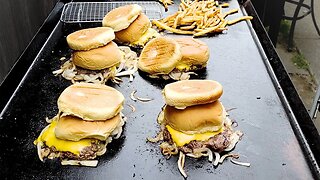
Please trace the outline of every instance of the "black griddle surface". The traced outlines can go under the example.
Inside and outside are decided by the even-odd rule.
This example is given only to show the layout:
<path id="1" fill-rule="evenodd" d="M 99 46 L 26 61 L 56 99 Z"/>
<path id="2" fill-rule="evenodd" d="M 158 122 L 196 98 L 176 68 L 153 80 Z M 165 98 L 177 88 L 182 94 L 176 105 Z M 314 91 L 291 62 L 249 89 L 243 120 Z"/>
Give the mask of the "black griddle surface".
<path id="1" fill-rule="evenodd" d="M 61 63 L 59 59 L 63 56 L 70 56 L 70 51 L 66 44 L 63 24 L 58 23 L 57 27 L 42 51 L 31 66 L 22 82 L 1 114 L 0 121 L 0 177 L 12 179 L 149 179 L 183 179 L 177 168 L 177 156 L 168 160 L 164 158 L 160 152 L 158 144 L 146 143 L 146 138 L 155 136 L 159 129 L 156 122 L 157 116 L 164 104 L 161 94 L 161 90 L 168 82 L 146 78 L 143 74 L 137 73 L 133 82 L 129 83 L 127 78 L 123 78 L 124 82 L 119 85 L 112 85 L 124 94 L 126 101 L 124 112 L 128 119 L 122 137 L 108 145 L 108 152 L 100 158 L 97 168 L 83 167 L 61 166 L 59 161 L 46 160 L 43 164 L 38 158 L 36 148 L 33 142 L 46 125 L 45 118 L 54 116 L 58 111 L 56 101 L 61 92 L 72 83 L 62 78 L 54 76 L 51 72 L 57 69 Z M 232 152 L 240 154 L 240 161 L 251 162 L 251 167 L 245 167 L 234 165 L 228 160 L 216 168 L 204 158 L 200 159 L 187 158 L 185 168 L 190 179 L 312 179 L 312 174 L 297 139 L 290 125 L 288 117 L 265 66 L 261 55 L 245 21 L 229 27 L 228 32 L 213 37 L 200 39 L 208 44 L 210 49 L 210 60 L 206 72 L 202 72 L 200 78 L 219 81 L 224 86 L 224 93 L 221 99 L 226 109 L 237 108 L 230 112 L 230 117 L 238 122 L 238 129 L 244 131 L 244 137 Z M 137 96 L 153 98 L 154 100 L 147 103 L 135 102 L 130 99 L 130 94 L 133 90 L 137 90 Z M 232 8 L 238 8 L 238 3 L 234 0 L 229 2 Z M 242 16 L 241 12 L 228 17 L 231 19 Z M 134 105 L 137 110 L 132 113 L 128 104 Z M 173 37 L 182 37 L 175 34 Z M 172 8 L 169 14 L 173 13 Z"/>

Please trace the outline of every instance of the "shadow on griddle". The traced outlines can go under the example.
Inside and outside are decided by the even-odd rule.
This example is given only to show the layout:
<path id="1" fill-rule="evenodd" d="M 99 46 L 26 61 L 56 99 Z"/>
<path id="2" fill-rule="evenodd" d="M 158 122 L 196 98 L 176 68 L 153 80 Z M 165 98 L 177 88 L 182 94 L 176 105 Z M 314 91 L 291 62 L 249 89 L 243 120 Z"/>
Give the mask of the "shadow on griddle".
<path id="1" fill-rule="evenodd" d="M 161 78 L 152 78 L 148 76 L 148 74 L 139 70 L 138 73 L 142 78 L 152 85 L 158 87 L 159 89 L 163 89 L 165 86 L 166 85 L 175 82 L 175 80 L 169 79 L 170 80 L 165 80 Z M 206 79 L 207 77 L 207 72 L 206 68 L 196 71 L 193 71 L 198 75 L 190 75 L 190 79 Z"/>

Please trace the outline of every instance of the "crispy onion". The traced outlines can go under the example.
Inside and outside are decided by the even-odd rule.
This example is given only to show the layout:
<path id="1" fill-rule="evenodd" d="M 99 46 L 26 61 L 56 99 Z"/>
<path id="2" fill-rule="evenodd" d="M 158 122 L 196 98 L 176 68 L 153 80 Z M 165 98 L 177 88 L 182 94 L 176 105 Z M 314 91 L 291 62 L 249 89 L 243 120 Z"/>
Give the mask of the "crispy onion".
<path id="1" fill-rule="evenodd" d="M 176 70 L 173 71 L 169 73 L 169 77 L 174 80 L 186 80 L 190 79 L 190 75 L 197 75 L 196 73 L 192 72 L 183 72 Z"/>
<path id="2" fill-rule="evenodd" d="M 210 149 L 206 148 L 196 148 L 198 149 L 193 149 L 193 151 L 194 152 L 185 154 L 190 157 L 197 158 L 199 158 L 203 156 L 209 156 L 208 151 Z"/>
<path id="3" fill-rule="evenodd" d="M 98 163 L 98 160 L 81 160 L 83 161 L 75 160 L 62 160 L 61 163 L 61 165 L 70 165 L 81 166 L 96 167 Z"/>
<path id="4" fill-rule="evenodd" d="M 153 138 L 147 137 L 147 141 L 154 143 L 158 142 L 163 140 L 163 131 L 159 132 L 155 138 Z"/>
<path id="5" fill-rule="evenodd" d="M 242 132 L 238 131 L 234 132 L 230 137 L 231 141 L 230 145 L 223 151 L 232 151 L 230 150 L 234 149 L 235 145 L 237 144 L 240 139 L 240 138 L 243 134 Z"/>
<path id="6" fill-rule="evenodd" d="M 180 172 L 183 176 L 185 178 L 187 178 L 187 175 L 185 171 L 184 170 L 185 156 L 185 154 L 180 151 L 179 156 L 178 163 L 177 161 L 178 165 L 178 168 Z"/>
<path id="7" fill-rule="evenodd" d="M 175 144 L 171 145 L 167 142 L 162 142 L 160 145 L 161 151 L 162 149 L 162 154 L 166 156 L 168 156 L 169 159 L 172 156 L 170 155 L 174 155 L 178 154 L 179 151 Z"/>

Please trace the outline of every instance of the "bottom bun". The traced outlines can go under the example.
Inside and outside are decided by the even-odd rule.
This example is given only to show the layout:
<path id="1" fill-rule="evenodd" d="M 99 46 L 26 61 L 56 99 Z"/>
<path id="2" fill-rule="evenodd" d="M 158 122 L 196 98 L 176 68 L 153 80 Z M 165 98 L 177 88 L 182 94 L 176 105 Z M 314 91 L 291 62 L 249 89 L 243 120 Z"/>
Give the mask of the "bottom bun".
<path id="1" fill-rule="evenodd" d="M 184 109 L 177 109 L 171 106 L 167 105 L 164 109 L 164 119 L 166 124 L 170 126 L 174 129 L 181 132 L 188 134 L 197 134 L 201 133 L 218 131 L 223 125 L 224 121 L 226 117 L 226 113 L 222 104 L 218 100 L 208 104 L 191 106 Z"/>
<path id="2" fill-rule="evenodd" d="M 65 140 L 76 141 L 87 138 L 91 138 L 100 140 L 105 141 L 115 129 L 121 121 L 121 117 L 119 113 L 118 115 L 110 119 L 103 121 L 86 121 L 76 117 L 72 116 L 64 116 L 60 118 L 55 129 L 55 134 L 57 138 Z"/>
<path id="3" fill-rule="evenodd" d="M 121 52 L 116 43 L 112 42 L 110 42 L 105 46 L 94 49 L 87 51 L 75 51 L 73 54 L 72 60 L 75 65 L 81 67 L 85 69 L 94 70 L 100 70 L 108 68 L 113 66 L 119 64 L 123 57 L 122 53 Z"/>

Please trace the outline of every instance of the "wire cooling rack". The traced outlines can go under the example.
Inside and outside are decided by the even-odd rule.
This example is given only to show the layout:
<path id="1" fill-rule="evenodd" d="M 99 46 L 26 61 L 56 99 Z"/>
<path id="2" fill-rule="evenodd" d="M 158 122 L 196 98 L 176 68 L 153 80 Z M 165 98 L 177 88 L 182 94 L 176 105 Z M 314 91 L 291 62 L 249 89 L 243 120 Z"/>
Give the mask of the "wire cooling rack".
<path id="1" fill-rule="evenodd" d="M 163 7 L 157 2 L 153 1 L 123 1 L 119 2 L 71 2 L 64 5 L 63 11 L 60 20 L 65 23 L 86 23 L 102 22 L 103 18 L 108 12 L 117 7 L 129 4 L 137 4 L 141 6 L 145 14 L 151 19 L 161 19 L 163 15 L 164 11 Z"/>

